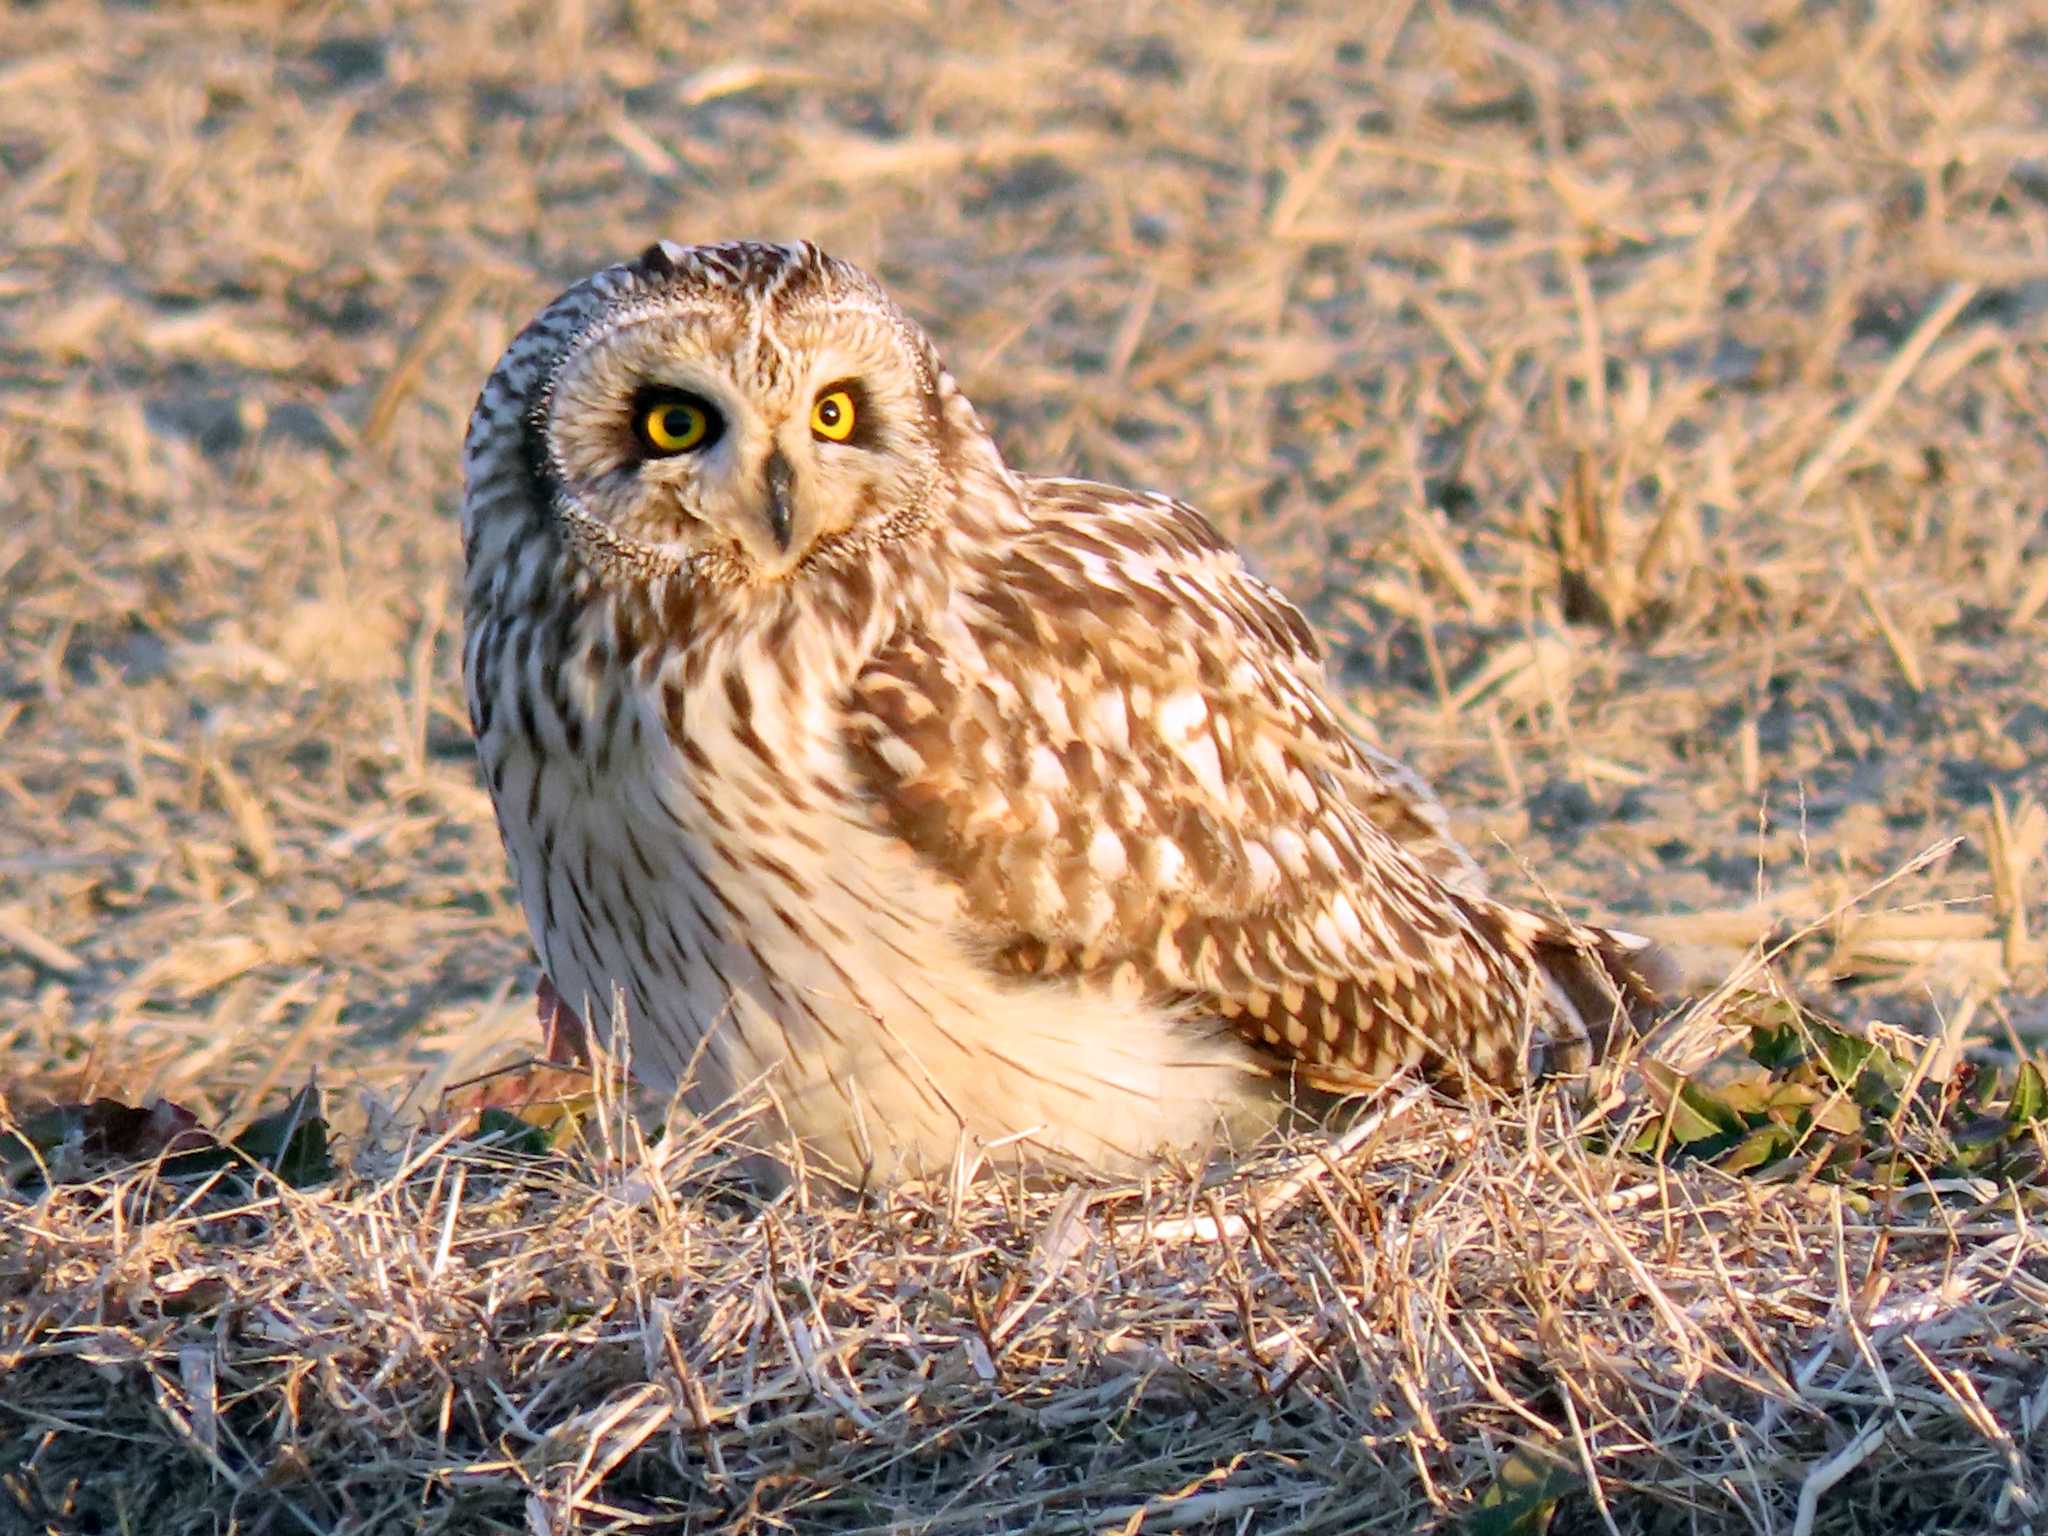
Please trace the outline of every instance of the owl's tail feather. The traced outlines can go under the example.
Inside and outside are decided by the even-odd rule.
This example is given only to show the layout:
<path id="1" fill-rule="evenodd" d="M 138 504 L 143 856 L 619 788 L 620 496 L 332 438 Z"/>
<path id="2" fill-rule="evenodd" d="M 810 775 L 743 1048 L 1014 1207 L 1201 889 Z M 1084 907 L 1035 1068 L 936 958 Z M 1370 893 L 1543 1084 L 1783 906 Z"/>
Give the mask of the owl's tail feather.
<path id="1" fill-rule="evenodd" d="M 1549 1042 L 1540 1042 L 1531 1075 L 1577 1074 L 1608 1058 L 1630 1042 L 1647 1038 L 1660 1013 L 1673 999 L 1681 980 L 1678 966 L 1669 953 L 1645 937 L 1624 931 L 1552 920 L 1535 936 L 1534 951 L 1561 1026 Z"/>

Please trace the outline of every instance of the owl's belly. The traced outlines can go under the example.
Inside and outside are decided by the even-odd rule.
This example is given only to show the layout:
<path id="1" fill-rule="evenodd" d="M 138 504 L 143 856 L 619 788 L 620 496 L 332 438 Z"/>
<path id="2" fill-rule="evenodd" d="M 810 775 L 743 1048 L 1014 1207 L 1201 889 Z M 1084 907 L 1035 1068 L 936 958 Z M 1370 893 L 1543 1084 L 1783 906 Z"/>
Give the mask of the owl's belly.
<path id="1" fill-rule="evenodd" d="M 999 975 L 961 921 L 956 889 L 871 822 L 858 799 L 826 794 L 831 753 L 793 729 L 780 736 L 779 770 L 709 713 L 692 720 L 693 751 L 644 728 L 606 754 L 521 752 L 499 796 L 500 816 L 537 949 L 556 988 L 606 1038 L 623 1015 L 635 1075 L 707 1115 L 756 1108 L 761 1141 L 799 1138 L 808 1158 L 854 1173 L 944 1169 L 963 1148 L 997 1147 L 1000 1156 L 1118 1166 L 1227 1130 L 1240 1137 L 1270 1122 L 1272 1094 L 1235 1035 L 1214 1022 L 1068 983 L 1025 981 Z"/>

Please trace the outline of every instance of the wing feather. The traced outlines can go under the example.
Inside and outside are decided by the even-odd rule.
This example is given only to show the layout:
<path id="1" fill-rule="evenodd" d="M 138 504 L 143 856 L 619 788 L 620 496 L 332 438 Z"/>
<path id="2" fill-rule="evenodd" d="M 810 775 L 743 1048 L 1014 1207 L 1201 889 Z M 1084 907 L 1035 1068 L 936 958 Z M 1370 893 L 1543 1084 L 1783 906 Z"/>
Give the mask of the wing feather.
<path id="1" fill-rule="evenodd" d="M 1546 977 L 1537 951 L 1598 934 L 1495 904 L 1417 776 L 1347 732 L 1328 699 L 1319 649 L 1301 613 L 1247 570 L 1235 550 L 1191 507 L 1081 482 L 1028 481 L 1034 523 L 962 581 L 942 622 L 897 633 L 859 673 L 845 708 L 854 764 L 881 822 L 959 886 L 961 915 L 996 965 L 1021 975 L 1082 976 L 1229 1017 L 1254 1042 L 1334 1087 L 1374 1081 L 1415 1060 L 1456 1058 L 1489 1078 L 1517 1076 L 1527 1041 L 1577 1010 Z"/>

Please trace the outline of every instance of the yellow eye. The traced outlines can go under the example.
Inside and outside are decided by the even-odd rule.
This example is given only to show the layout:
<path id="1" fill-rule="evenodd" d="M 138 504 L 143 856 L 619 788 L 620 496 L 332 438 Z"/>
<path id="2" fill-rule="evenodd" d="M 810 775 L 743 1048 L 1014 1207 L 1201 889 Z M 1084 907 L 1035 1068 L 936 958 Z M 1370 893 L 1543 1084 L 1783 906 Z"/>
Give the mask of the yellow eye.
<path id="1" fill-rule="evenodd" d="M 714 438 L 720 425 L 717 415 L 706 403 L 692 399 L 670 399 L 655 402 L 645 407 L 637 418 L 636 430 L 644 446 L 654 455 L 674 455 L 700 448 Z"/>
<path id="2" fill-rule="evenodd" d="M 814 434 L 827 440 L 838 442 L 846 441 L 854 431 L 856 417 L 855 404 L 851 393 L 844 389 L 834 389 L 819 398 L 812 409 L 811 424 Z"/>

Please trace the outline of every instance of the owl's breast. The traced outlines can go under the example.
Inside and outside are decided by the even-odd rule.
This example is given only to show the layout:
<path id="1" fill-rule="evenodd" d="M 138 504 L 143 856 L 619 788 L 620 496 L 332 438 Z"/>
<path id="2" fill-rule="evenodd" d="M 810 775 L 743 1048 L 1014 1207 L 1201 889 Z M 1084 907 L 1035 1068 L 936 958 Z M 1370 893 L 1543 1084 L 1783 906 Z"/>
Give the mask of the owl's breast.
<path id="1" fill-rule="evenodd" d="M 908 854 L 886 846 L 849 783 L 836 731 L 835 679 L 845 662 L 743 634 L 684 635 L 660 653 L 619 644 L 620 619 L 597 606 L 568 621 L 508 622 L 494 647 L 499 664 L 469 668 L 479 749 L 535 946 L 558 990 L 608 1037 L 615 1009 L 623 1008 L 639 1075 L 661 1084 L 692 1081 L 707 1104 L 798 1061 L 826 1061 L 876 1014 L 896 1007 L 872 957 L 927 949 L 944 904 L 919 900 Z"/>
<path id="2" fill-rule="evenodd" d="M 1247 1090 L 1242 1049 L 1222 1036 L 1191 1037 L 1178 1017 L 1082 990 L 1022 982 L 998 972 L 965 914 L 962 889 L 888 828 L 858 786 L 845 729 L 845 683 L 862 657 L 831 650 L 820 635 L 726 636 L 652 660 L 571 644 L 550 655 L 548 634 L 514 644 L 523 684 L 501 675 L 478 738 L 534 943 L 559 992 L 607 1037 L 621 1009 L 637 1074 L 710 1113 L 766 1083 L 786 1130 L 840 1165 L 943 1166 L 962 1142 L 1028 1137 L 1043 1147 L 1109 1163 L 1195 1136 Z M 552 636 L 601 633 L 596 618 Z"/>

